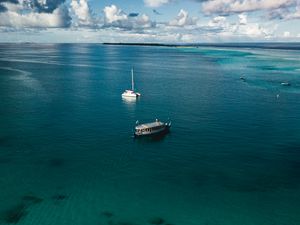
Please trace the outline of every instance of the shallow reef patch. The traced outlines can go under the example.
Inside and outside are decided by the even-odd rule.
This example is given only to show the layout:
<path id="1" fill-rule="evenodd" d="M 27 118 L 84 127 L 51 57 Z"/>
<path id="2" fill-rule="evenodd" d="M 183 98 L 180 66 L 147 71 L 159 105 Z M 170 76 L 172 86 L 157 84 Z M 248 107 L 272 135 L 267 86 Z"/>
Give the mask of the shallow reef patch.
<path id="1" fill-rule="evenodd" d="M 0 136 L 0 146 L 3 147 L 10 147 L 12 146 L 12 142 L 11 139 L 13 139 L 9 136 Z"/>
<path id="2" fill-rule="evenodd" d="M 51 197 L 53 200 L 60 201 L 64 200 L 68 198 L 68 196 L 63 194 L 56 194 Z"/>
<path id="3" fill-rule="evenodd" d="M 5 222 L 5 223 L 14 224 L 18 223 L 19 221 L 25 217 L 28 213 L 27 209 L 26 204 L 22 203 L 17 205 L 16 205 L 12 207 L 1 213 L 0 221 L 1 220 Z"/>
<path id="4" fill-rule="evenodd" d="M 23 202 L 30 205 L 35 204 L 41 203 L 44 199 L 41 198 L 33 195 L 31 194 L 27 194 L 29 195 L 24 195 L 22 198 Z"/>
<path id="5" fill-rule="evenodd" d="M 159 217 L 154 217 L 150 219 L 147 221 L 151 224 L 156 225 L 160 225 L 165 223 L 165 220 L 163 218 Z"/>
<path id="6" fill-rule="evenodd" d="M 101 214 L 107 218 L 110 218 L 114 216 L 113 212 L 109 211 L 103 211 Z"/>
<path id="7" fill-rule="evenodd" d="M 44 200 L 43 199 L 34 195 L 30 193 L 23 196 L 22 195 L 21 202 L 4 211 L 0 213 L 0 221 L 2 221 L 9 224 L 15 224 L 17 223 L 25 217 L 28 213 L 28 208 L 33 205 L 36 204 L 40 203 Z"/>
<path id="8" fill-rule="evenodd" d="M 0 157 L 0 164 L 6 164 L 11 162 L 13 160 L 11 158 L 7 157 Z"/>
<path id="9" fill-rule="evenodd" d="M 110 219 L 107 221 L 107 225 L 137 225 L 137 224 L 132 222 L 126 221 L 120 221 L 116 222 L 112 219 Z"/>
<path id="10" fill-rule="evenodd" d="M 49 160 L 49 164 L 47 164 L 51 167 L 56 167 L 54 168 L 63 167 L 61 166 L 65 165 L 65 160 L 61 158 L 54 158 Z"/>
<path id="11" fill-rule="evenodd" d="M 135 223 L 127 222 L 117 222 L 116 225 L 137 225 Z"/>

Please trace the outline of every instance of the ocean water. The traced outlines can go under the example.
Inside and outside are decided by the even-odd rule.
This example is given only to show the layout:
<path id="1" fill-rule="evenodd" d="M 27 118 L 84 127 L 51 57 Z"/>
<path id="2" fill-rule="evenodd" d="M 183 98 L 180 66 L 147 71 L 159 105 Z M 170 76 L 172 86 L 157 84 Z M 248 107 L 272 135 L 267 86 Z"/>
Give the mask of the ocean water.
<path id="1" fill-rule="evenodd" d="M 246 46 L 205 46 L 190 48 L 180 48 L 133 46 L 111 46 L 98 44 L 0 44 L 0 224 L 41 225 L 143 225 L 149 224 L 196 225 L 296 225 L 300 223 L 300 50 L 290 48 L 289 43 L 277 49 Z M 132 139 L 133 129 L 136 120 L 143 122 L 152 121 L 156 118 L 172 121 L 171 133 L 159 139 Z M 142 95 L 137 102 L 129 102 L 121 99 L 121 93 L 130 86 L 130 70 L 134 66 L 136 87 Z M 290 82 L 291 86 L 281 86 L 280 82 Z"/>

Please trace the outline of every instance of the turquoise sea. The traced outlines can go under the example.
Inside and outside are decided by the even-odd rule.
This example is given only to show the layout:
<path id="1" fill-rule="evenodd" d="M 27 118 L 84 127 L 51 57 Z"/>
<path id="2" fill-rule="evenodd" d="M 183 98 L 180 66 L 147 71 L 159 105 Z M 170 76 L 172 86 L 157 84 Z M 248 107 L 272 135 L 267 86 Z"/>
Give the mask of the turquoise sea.
<path id="1" fill-rule="evenodd" d="M 96 44 L 0 44 L 0 224 L 41 225 L 238 225 L 300 225 L 300 48 L 292 48 L 287 43 L 280 48 L 264 46 L 204 46 L 188 48 L 180 48 L 145 46 L 115 46 Z M 132 139 L 134 121 L 148 122 L 156 119 L 172 121 L 171 133 L 159 139 Z M 136 87 L 142 95 L 137 102 L 122 101 L 121 93 L 130 86 L 130 70 L 134 66 Z M 282 86 L 280 82 L 289 82 L 292 86 Z"/>

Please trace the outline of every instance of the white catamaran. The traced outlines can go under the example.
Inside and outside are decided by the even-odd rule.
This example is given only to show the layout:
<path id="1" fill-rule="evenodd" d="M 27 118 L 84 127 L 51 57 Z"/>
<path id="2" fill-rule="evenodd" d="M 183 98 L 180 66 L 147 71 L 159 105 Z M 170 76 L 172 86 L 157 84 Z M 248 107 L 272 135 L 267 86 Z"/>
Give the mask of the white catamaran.
<path id="1" fill-rule="evenodd" d="M 122 93 L 122 97 L 127 98 L 136 98 L 140 96 L 141 94 L 137 92 L 134 91 L 134 80 L 133 69 L 132 67 L 131 74 L 132 82 L 132 86 L 131 90 L 126 90 Z"/>

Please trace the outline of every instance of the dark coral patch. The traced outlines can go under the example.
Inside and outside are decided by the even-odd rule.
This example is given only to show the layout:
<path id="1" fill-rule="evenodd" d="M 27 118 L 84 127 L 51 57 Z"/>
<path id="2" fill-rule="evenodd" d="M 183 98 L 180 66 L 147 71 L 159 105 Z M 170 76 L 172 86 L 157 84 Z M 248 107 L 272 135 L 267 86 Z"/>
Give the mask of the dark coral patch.
<path id="1" fill-rule="evenodd" d="M 55 194 L 57 195 L 53 195 L 51 198 L 54 200 L 60 201 L 64 200 L 68 198 L 68 196 L 61 194 Z"/>
<path id="2" fill-rule="evenodd" d="M 26 205 L 22 203 L 12 207 L 5 211 L 3 213 L 1 216 L 1 220 L 2 220 L 7 223 L 11 224 L 15 224 L 19 222 L 21 219 L 27 215 Z"/>
<path id="3" fill-rule="evenodd" d="M 12 145 L 11 137 L 7 136 L 4 136 L 0 137 L 0 146 L 5 147 L 11 147 Z"/>
<path id="4" fill-rule="evenodd" d="M 115 225 L 137 225 L 135 223 L 127 222 L 119 222 Z"/>
<path id="5" fill-rule="evenodd" d="M 28 204 L 37 204 L 42 202 L 44 200 L 41 198 L 30 194 L 28 195 L 24 195 L 22 198 L 23 201 Z"/>
<path id="6" fill-rule="evenodd" d="M 115 215 L 111 212 L 109 211 L 105 211 L 101 213 L 102 215 L 108 218 L 110 218 L 114 216 Z"/>
<path id="7" fill-rule="evenodd" d="M 125 221 L 114 222 L 113 220 L 110 220 L 106 223 L 109 225 L 136 225 L 136 224 L 131 222 Z"/>
<path id="8" fill-rule="evenodd" d="M 5 157 L 0 157 L 0 164 L 6 164 L 11 162 L 12 161 L 11 158 Z"/>
<path id="9" fill-rule="evenodd" d="M 109 225 L 115 225 L 115 224 L 113 220 L 110 220 L 106 223 Z"/>
<path id="10" fill-rule="evenodd" d="M 156 225 L 160 225 L 165 223 L 165 220 L 159 217 L 155 217 L 149 220 L 150 225 L 151 224 Z"/>
<path id="11" fill-rule="evenodd" d="M 65 164 L 65 160 L 61 158 L 54 158 L 50 160 L 49 161 L 49 166 L 52 167 L 61 167 Z"/>

